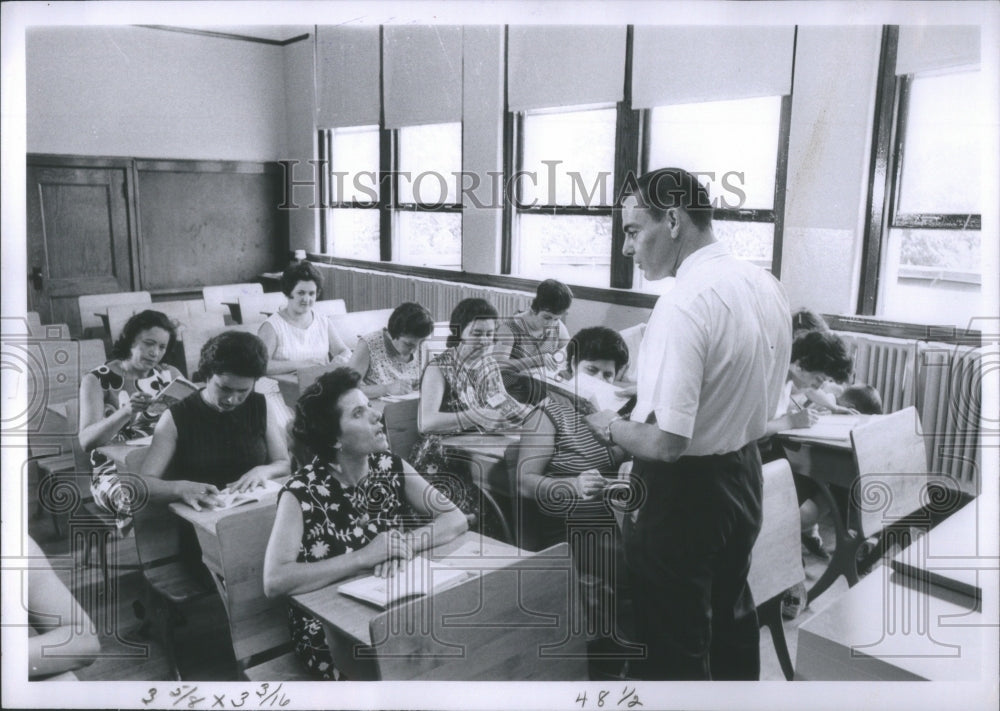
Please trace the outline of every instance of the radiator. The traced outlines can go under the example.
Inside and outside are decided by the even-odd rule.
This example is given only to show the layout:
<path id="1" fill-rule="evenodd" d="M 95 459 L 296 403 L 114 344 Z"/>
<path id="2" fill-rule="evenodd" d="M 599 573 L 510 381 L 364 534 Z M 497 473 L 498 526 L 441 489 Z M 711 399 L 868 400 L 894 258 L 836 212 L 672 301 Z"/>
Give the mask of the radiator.
<path id="1" fill-rule="evenodd" d="M 914 368 L 916 345 L 914 341 L 863 334 L 839 333 L 853 350 L 854 370 L 854 382 L 871 385 L 878 390 L 882 398 L 884 413 L 891 413 L 914 404 Z"/>
<path id="2" fill-rule="evenodd" d="M 324 276 L 324 298 L 344 298 L 349 311 L 356 311 L 392 308 L 405 301 L 412 301 L 422 304 L 429 310 L 436 321 L 448 321 L 454 307 L 463 299 L 471 297 L 486 298 L 504 317 L 527 309 L 534 295 L 527 292 L 481 286 L 333 265 L 314 264 Z"/>

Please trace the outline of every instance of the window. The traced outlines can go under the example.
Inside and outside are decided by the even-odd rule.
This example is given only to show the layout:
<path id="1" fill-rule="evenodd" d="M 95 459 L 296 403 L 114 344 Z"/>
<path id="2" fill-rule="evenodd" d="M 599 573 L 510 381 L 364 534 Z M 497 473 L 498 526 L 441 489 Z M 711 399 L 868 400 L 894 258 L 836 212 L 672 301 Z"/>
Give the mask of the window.
<path id="1" fill-rule="evenodd" d="M 643 172 L 669 166 L 683 167 L 696 175 L 709 192 L 715 210 L 713 228 L 717 238 L 728 245 L 734 255 L 751 261 L 767 269 L 772 269 L 778 233 L 776 216 L 779 212 L 776 202 L 784 191 L 784 177 L 780 169 L 787 150 L 787 141 L 781 141 L 784 103 L 782 96 L 673 105 L 651 108 L 645 115 L 645 150 L 642 162 Z M 637 269 L 632 279 L 636 289 L 650 290 Z"/>
<path id="2" fill-rule="evenodd" d="M 461 270 L 462 225 L 461 206 L 458 197 L 458 181 L 462 168 L 461 152 L 462 132 L 460 123 L 444 123 L 400 128 L 396 130 L 396 163 L 393 211 L 393 261 L 404 264 Z"/>
<path id="3" fill-rule="evenodd" d="M 617 112 L 615 108 L 592 107 L 553 111 L 529 111 L 516 114 L 516 140 L 514 213 L 511 238 L 511 273 L 516 276 L 539 279 L 554 278 L 573 284 L 608 287 L 610 279 L 614 160 Z"/>
<path id="4" fill-rule="evenodd" d="M 380 260 L 380 227 L 379 196 L 380 132 L 378 126 L 329 129 L 320 133 L 320 148 L 327 148 L 325 157 L 330 168 L 328 183 L 328 203 L 330 207 L 326 215 L 324 252 L 333 256 L 376 261 Z"/>
<path id="5" fill-rule="evenodd" d="M 961 325 L 978 312 L 981 274 L 981 175 L 982 117 L 985 113 L 984 92 L 979 71 L 905 75 L 896 80 L 897 108 L 890 195 L 886 203 L 886 225 L 875 314 L 894 320 Z"/>

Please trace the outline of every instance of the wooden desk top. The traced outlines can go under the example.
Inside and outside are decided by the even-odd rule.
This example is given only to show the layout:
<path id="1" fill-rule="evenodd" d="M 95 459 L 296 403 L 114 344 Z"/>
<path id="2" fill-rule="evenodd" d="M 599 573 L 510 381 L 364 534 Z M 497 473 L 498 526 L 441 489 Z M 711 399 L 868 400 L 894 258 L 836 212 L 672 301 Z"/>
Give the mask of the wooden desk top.
<path id="1" fill-rule="evenodd" d="M 293 596 L 293 601 L 318 619 L 336 628 L 350 639 L 353 644 L 367 645 L 371 644 L 369 624 L 382 610 L 339 593 L 336 589 L 348 580 L 342 580 L 314 591 Z M 497 567 L 498 560 L 501 565 L 513 563 L 522 555 L 528 555 L 516 547 L 467 531 L 456 539 L 421 554 L 433 560 L 443 557 L 470 541 L 483 543 L 483 555 L 481 559 L 469 559 L 469 569 L 488 569 Z M 370 573 L 357 576 L 364 577 Z"/>
<path id="2" fill-rule="evenodd" d="M 449 435 L 442 438 L 442 447 L 462 450 L 468 453 L 494 459 L 503 460 L 505 451 L 508 446 L 520 441 L 520 437 L 516 434 L 506 433 L 467 433 L 463 434 Z"/>
<path id="3" fill-rule="evenodd" d="M 149 448 L 149 444 L 135 445 L 122 443 L 104 445 L 97 447 L 98 451 L 114 461 L 119 471 L 138 474 Z"/>
<path id="4" fill-rule="evenodd" d="M 179 517 L 191 523 L 196 528 L 215 537 L 218 522 L 230 515 L 255 509 L 276 506 L 278 495 L 278 491 L 270 491 L 259 495 L 261 500 L 226 509 L 203 508 L 200 512 L 195 510 L 184 502 L 174 502 L 169 505 L 170 510 Z"/>

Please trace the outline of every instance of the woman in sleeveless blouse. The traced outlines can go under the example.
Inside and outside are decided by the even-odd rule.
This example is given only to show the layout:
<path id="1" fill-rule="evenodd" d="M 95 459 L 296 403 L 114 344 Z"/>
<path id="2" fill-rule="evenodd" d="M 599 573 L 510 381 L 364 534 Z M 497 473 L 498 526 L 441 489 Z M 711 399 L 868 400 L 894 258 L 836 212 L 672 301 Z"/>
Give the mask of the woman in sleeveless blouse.
<path id="1" fill-rule="evenodd" d="M 362 376 L 361 390 L 370 398 L 377 398 L 389 395 L 403 395 L 412 391 L 418 386 L 422 371 L 421 344 L 433 331 L 434 324 L 430 314 L 423 306 L 412 302 L 404 302 L 394 309 L 385 328 L 361 336 L 352 356 L 350 367 Z"/>
<path id="2" fill-rule="evenodd" d="M 451 540 L 466 530 L 466 519 L 452 503 L 431 488 L 409 464 L 387 450 L 388 444 L 379 416 L 359 387 L 360 375 L 347 367 L 324 374 L 302 394 L 297 404 L 293 432 L 297 441 L 315 457 L 288 481 L 279 496 L 277 513 L 264 560 L 264 588 L 269 597 L 286 596 L 311 591 L 360 574 L 395 575 L 415 553 Z M 334 666 L 320 621 L 291 604 L 288 610 L 294 652 L 313 676 L 324 679 L 342 678 Z"/>
<path id="3" fill-rule="evenodd" d="M 529 309 L 502 321 L 498 333 L 497 360 L 518 370 L 542 367 L 554 371 L 564 364 L 559 362 L 559 353 L 569 341 L 569 334 L 563 321 L 572 303 L 573 297 L 572 292 L 568 286 L 554 279 L 547 279 L 540 283 Z"/>
<path id="4" fill-rule="evenodd" d="M 314 267 L 306 261 L 288 267 L 283 273 L 281 279 L 281 290 L 287 298 L 287 303 L 261 324 L 258 334 L 265 344 L 269 359 L 267 369 L 267 375 L 290 373 L 310 366 L 326 364 L 334 360 L 345 363 L 350 356 L 350 351 L 327 318 L 315 312 L 313 306 L 321 292 L 321 277 Z"/>
<path id="5" fill-rule="evenodd" d="M 120 529 L 127 530 L 131 519 L 131 493 L 122 485 L 114 461 L 97 450 L 101 446 L 143 437 L 151 434 L 161 411 L 157 406 L 150 407 L 151 400 L 180 374 L 173 366 L 161 364 L 161 360 L 176 338 L 175 326 L 165 314 L 154 310 L 145 310 L 130 317 L 112 348 L 113 359 L 83 376 L 80 387 L 79 442 L 84 451 L 89 452 L 92 471 L 91 490 L 95 501 L 100 507 L 113 514 Z"/>

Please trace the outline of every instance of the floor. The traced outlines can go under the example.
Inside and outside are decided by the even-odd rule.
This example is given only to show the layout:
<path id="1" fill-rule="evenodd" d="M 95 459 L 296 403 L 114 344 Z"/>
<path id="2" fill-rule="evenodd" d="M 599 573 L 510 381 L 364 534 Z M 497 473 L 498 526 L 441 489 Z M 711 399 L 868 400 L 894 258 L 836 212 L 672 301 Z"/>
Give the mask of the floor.
<path id="1" fill-rule="evenodd" d="M 119 560 L 110 568 L 114 583 L 111 587 L 111 598 L 107 600 L 99 593 L 103 589 L 99 568 L 79 565 L 72 569 L 67 566 L 57 572 L 86 608 L 101 631 L 102 657 L 90 666 L 76 672 L 80 680 L 171 680 L 169 666 L 162 645 L 141 631 L 141 621 L 136 615 L 134 603 L 142 598 L 142 586 L 135 550 L 129 539 L 110 543 L 118 552 Z M 184 609 L 185 617 L 174 630 L 182 677 L 186 680 L 237 680 L 224 608 L 218 596 L 213 595 Z M 793 665 L 796 655 L 798 627 L 835 600 L 848 589 L 846 581 L 841 578 L 796 618 L 784 621 L 784 630 Z M 29 531 L 50 558 L 68 555 L 69 544 L 64 523 L 60 535 L 56 535 L 50 518 L 46 513 L 29 521 Z M 784 680 L 768 629 L 761 628 L 761 680 Z M 803 555 L 808 585 L 822 574 L 826 564 L 821 559 L 803 551 Z M 822 521 L 821 534 L 829 546 L 834 539 L 832 526 Z"/>

